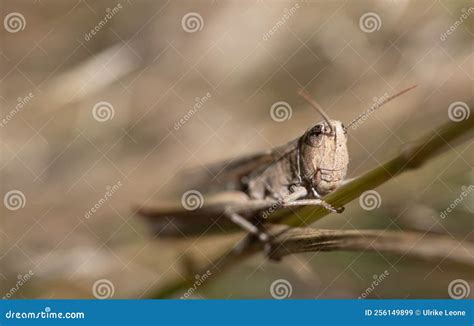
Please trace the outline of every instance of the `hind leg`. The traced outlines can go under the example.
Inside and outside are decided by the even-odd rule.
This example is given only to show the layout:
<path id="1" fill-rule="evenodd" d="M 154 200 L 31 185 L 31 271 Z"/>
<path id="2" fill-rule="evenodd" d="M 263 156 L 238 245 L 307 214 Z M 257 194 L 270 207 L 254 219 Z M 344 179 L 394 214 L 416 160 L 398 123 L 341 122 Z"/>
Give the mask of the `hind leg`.
<path id="1" fill-rule="evenodd" d="M 263 242 L 267 242 L 269 239 L 269 235 L 264 232 L 263 232 L 254 224 L 247 219 L 230 208 L 228 208 L 227 210 L 226 208 L 224 215 L 228 218 L 234 223 L 246 231 L 253 235 L 257 236 L 259 240 Z"/>

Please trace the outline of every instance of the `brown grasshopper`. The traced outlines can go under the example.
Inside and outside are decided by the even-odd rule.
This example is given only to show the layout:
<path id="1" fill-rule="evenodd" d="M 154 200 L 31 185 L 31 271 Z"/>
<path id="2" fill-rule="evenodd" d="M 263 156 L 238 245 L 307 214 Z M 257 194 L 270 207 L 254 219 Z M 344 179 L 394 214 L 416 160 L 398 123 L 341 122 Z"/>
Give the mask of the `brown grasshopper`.
<path id="1" fill-rule="evenodd" d="M 215 195 L 204 199 L 200 191 L 195 191 L 193 198 L 182 198 L 182 206 L 141 207 L 138 213 L 149 218 L 159 234 L 188 234 L 205 231 L 213 224 L 227 220 L 239 226 L 265 243 L 272 243 L 264 228 L 265 216 L 269 209 L 311 205 L 321 206 L 330 211 L 338 213 L 343 211 L 343 207 L 334 207 L 324 201 L 323 197 L 334 190 L 343 183 L 347 170 L 349 159 L 347 144 L 347 131 L 350 126 L 388 102 L 417 86 L 413 86 L 385 99 L 357 117 L 346 126 L 338 120 L 332 120 L 308 94 L 303 91 L 298 92 L 323 116 L 324 120 L 316 124 L 295 140 L 266 152 L 221 163 L 209 167 L 210 173 L 219 179 L 217 188 L 204 191 Z M 196 205 L 189 209 L 183 200 L 192 199 Z"/>

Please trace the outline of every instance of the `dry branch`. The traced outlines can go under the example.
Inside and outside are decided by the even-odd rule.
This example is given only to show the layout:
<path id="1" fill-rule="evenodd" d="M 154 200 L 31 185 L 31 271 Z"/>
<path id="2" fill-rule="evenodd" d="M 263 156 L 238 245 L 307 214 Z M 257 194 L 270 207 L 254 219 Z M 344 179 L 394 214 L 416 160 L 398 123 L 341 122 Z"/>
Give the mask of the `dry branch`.
<path id="1" fill-rule="evenodd" d="M 274 249 L 270 255 L 277 259 L 286 255 L 305 252 L 328 251 L 374 251 L 391 253 L 428 260 L 446 260 L 468 265 L 474 265 L 474 243 L 460 241 L 448 236 L 430 233 L 372 230 L 325 230 L 310 228 L 289 228 L 281 226 L 272 226 L 272 234 L 276 235 L 274 239 Z"/>

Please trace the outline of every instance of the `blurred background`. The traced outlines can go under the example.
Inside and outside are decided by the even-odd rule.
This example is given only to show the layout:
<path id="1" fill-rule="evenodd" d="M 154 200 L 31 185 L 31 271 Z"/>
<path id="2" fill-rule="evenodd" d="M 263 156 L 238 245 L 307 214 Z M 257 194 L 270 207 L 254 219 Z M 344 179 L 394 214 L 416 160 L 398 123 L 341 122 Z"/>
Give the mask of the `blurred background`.
<path id="1" fill-rule="evenodd" d="M 181 1 L 1 0 L 0 56 L 1 154 L 0 294 L 5 298 L 144 298 L 157 289 L 182 276 L 190 262 L 208 262 L 221 249 L 241 238 L 243 234 L 202 235 L 196 238 L 154 239 L 145 222 L 134 214 L 135 207 L 178 197 L 193 186 L 178 177 L 179 171 L 270 148 L 296 138 L 321 118 L 296 92 L 303 87 L 321 104 L 332 118 L 347 122 L 370 107 L 380 98 L 415 84 L 419 87 L 389 104 L 349 132 L 350 163 L 348 177 L 356 176 L 393 157 L 408 144 L 454 117 L 453 104 L 467 117 L 471 110 L 463 104 L 472 100 L 474 75 L 472 45 L 474 8 L 471 1 L 417 1 L 395 0 L 365 1 Z M 451 281 L 462 278 L 472 289 L 472 269 L 442 261 L 423 261 L 382 253 L 333 252 L 295 255 L 275 264 L 258 255 L 214 279 L 192 296 L 206 298 L 270 298 L 270 285 L 277 279 L 287 280 L 292 286 L 292 298 L 356 298 L 362 296 L 372 298 L 446 298 Z M 473 193 L 469 193 L 444 217 L 442 213 L 474 182 L 473 142 L 471 138 L 419 169 L 405 174 L 376 189 L 381 199 L 378 209 L 366 211 L 355 200 L 338 216 L 331 214 L 315 224 L 314 228 L 412 230 L 446 234 L 463 242 L 473 241 Z"/>

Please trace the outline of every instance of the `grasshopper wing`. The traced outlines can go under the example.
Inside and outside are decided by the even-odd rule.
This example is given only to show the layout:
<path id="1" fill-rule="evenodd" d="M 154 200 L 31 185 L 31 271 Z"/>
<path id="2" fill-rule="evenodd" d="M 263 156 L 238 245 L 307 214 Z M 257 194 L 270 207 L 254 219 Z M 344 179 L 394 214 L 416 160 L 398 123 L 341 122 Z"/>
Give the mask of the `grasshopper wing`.
<path id="1" fill-rule="evenodd" d="M 181 203 L 177 202 L 173 203 L 162 203 L 158 205 L 143 206 L 136 209 L 136 212 L 147 220 L 151 226 L 154 233 L 162 237 L 189 236 L 200 235 L 204 233 L 213 233 L 225 231 L 232 231 L 241 230 L 227 217 L 225 213 L 227 209 L 238 213 L 243 217 L 247 219 L 257 219 L 257 212 L 272 207 L 277 203 L 273 200 L 251 200 L 245 193 L 237 191 L 225 191 L 213 195 L 207 196 L 202 198 L 197 207 L 190 208 L 186 203 L 186 198 L 182 199 Z M 292 209 L 286 209 L 278 210 L 279 215 L 283 216 Z M 194 200 L 193 204 L 198 203 Z"/>
<path id="2" fill-rule="evenodd" d="M 205 168 L 206 177 L 201 179 L 197 187 L 199 189 L 204 189 L 208 192 L 213 192 L 227 190 L 245 191 L 245 186 L 243 182 L 244 177 L 261 172 L 284 157 L 289 153 L 297 149 L 299 138 L 288 143 L 264 152 L 249 155 L 207 165 Z M 195 175 L 196 169 L 186 171 L 185 175 Z"/>

